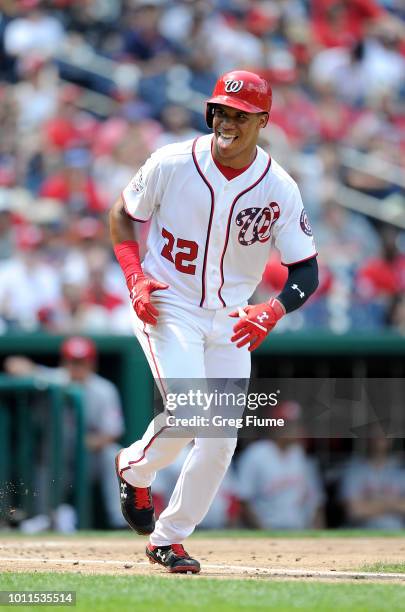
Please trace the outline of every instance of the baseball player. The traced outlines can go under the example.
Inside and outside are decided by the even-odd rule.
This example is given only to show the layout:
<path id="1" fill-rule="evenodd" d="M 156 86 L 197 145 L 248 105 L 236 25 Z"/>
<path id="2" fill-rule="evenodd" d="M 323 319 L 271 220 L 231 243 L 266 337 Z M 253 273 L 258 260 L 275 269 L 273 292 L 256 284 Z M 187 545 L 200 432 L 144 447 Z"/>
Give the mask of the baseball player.
<path id="1" fill-rule="evenodd" d="M 272 99 L 271 86 L 261 77 L 251 72 L 235 70 L 220 77 L 206 106 L 206 120 L 213 133 L 185 142 L 168 145 L 156 151 L 136 174 L 110 212 L 110 225 L 114 250 L 125 276 L 133 308 L 134 331 L 144 351 L 162 396 L 166 397 L 168 379 L 250 378 L 250 353 L 257 348 L 285 314 L 301 306 L 318 287 L 316 252 L 311 230 L 296 182 L 257 144 L 260 131 L 268 122 Z M 188 555 L 181 544 L 192 532 L 207 512 L 228 467 L 235 449 L 236 437 L 218 438 L 198 437 L 186 459 L 168 506 L 155 524 L 150 486 L 157 471 L 172 462 L 191 438 L 186 435 L 169 435 L 160 414 L 150 424 L 142 438 L 120 452 L 115 462 L 121 489 L 121 507 L 127 522 L 136 532 L 151 535 L 145 552 L 152 563 L 159 563 L 172 572 L 200 572 L 200 563 Z M 268 258 L 272 240 L 289 271 L 285 286 L 279 295 L 262 304 L 246 305 L 260 280 Z M 134 238 L 133 225 L 151 219 L 145 258 L 141 264 L 138 245 Z"/>

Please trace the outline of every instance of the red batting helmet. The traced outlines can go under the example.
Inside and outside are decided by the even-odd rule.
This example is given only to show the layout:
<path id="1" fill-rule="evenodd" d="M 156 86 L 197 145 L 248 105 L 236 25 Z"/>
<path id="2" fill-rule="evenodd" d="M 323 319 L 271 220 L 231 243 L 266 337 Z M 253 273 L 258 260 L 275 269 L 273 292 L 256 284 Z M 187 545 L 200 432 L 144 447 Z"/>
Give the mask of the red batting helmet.
<path id="1" fill-rule="evenodd" d="M 288 422 L 299 421 L 302 415 L 302 409 L 299 403 L 294 401 L 284 401 L 279 403 L 276 407 L 274 407 L 271 413 L 272 418 L 279 419 L 283 419 Z"/>
<path id="2" fill-rule="evenodd" d="M 83 359 L 90 360 L 94 360 L 96 357 L 96 353 L 97 353 L 95 344 L 89 339 L 84 337 L 78 336 L 74 336 L 64 341 L 61 347 L 61 355 L 64 360 Z"/>
<path id="3" fill-rule="evenodd" d="M 208 127 L 212 128 L 213 122 L 213 112 L 215 104 L 220 104 L 228 106 L 250 113 L 269 113 L 272 105 L 272 91 L 269 83 L 262 77 L 252 72 L 241 70 L 234 70 L 223 75 L 219 78 L 216 84 L 211 98 L 207 101 L 206 108 L 206 120 Z"/>

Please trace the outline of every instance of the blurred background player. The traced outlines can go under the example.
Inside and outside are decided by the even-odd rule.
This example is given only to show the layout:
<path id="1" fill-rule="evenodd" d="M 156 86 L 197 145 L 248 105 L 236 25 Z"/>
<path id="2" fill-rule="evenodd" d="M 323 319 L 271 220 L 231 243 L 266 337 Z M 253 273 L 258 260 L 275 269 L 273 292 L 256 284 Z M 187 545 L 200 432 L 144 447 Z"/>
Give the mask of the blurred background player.
<path id="1" fill-rule="evenodd" d="M 114 458 L 120 448 L 119 441 L 124 432 L 124 423 L 119 394 L 112 382 L 96 374 L 97 353 L 95 344 L 89 339 L 84 337 L 71 337 L 63 342 L 60 352 L 60 367 L 54 368 L 42 366 L 22 356 L 9 356 L 4 363 L 5 371 L 13 376 L 32 377 L 39 382 L 63 385 L 76 384 L 82 389 L 85 425 L 85 444 L 87 449 L 89 463 L 88 470 L 90 483 L 98 482 L 101 488 L 102 498 L 107 518 L 107 523 L 110 528 L 122 528 L 125 523 L 122 517 L 118 500 L 118 489 L 114 467 Z M 65 411 L 63 432 L 65 471 L 64 476 L 65 494 L 71 489 L 72 481 L 71 463 L 73 459 L 74 441 L 73 425 Z M 38 472 L 39 476 L 38 491 L 44 495 L 48 489 L 49 475 L 49 460 L 46 456 L 46 446 Z M 39 513 L 43 514 L 48 504 L 46 497 L 40 495 L 37 500 Z M 46 431 L 47 413 L 44 412 L 42 425 Z M 34 528 L 38 521 L 26 524 L 26 529 Z M 70 526 L 75 527 L 72 520 Z"/>
<path id="2" fill-rule="evenodd" d="M 237 465 L 238 491 L 241 504 L 241 513 L 242 523 L 251 528 L 260 529 L 291 529 L 322 528 L 325 524 L 323 508 L 325 500 L 325 494 L 317 464 L 307 455 L 305 447 L 305 432 L 301 424 L 301 406 L 295 402 L 283 402 L 270 411 L 269 418 L 284 419 L 285 426 L 262 433 L 266 438 L 251 443 L 240 454 Z"/>
<path id="3" fill-rule="evenodd" d="M 393 449 L 393 440 L 388 438 L 379 425 L 375 425 L 369 428 L 366 451 L 363 455 L 355 455 L 347 463 L 342 473 L 341 490 L 341 498 L 344 505 L 347 521 L 350 526 L 373 529 L 403 529 L 405 525 L 405 470 L 400 457 Z"/>

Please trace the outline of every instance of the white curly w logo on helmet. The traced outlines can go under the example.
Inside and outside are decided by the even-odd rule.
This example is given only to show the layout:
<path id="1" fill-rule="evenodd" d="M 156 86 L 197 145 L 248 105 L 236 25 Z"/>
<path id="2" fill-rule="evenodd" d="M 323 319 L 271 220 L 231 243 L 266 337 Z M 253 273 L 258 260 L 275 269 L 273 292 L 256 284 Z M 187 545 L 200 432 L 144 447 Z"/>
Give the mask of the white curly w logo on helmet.
<path id="1" fill-rule="evenodd" d="M 242 89 L 244 82 L 243 80 L 235 80 L 231 79 L 225 81 L 225 92 L 230 93 L 236 93 L 240 91 Z"/>

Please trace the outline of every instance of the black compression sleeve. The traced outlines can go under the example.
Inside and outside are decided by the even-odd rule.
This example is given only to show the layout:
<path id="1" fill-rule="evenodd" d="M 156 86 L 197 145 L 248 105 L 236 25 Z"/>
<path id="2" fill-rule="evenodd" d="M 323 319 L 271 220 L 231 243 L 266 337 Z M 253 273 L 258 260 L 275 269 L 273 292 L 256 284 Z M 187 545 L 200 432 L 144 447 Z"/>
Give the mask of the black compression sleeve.
<path id="1" fill-rule="evenodd" d="M 282 291 L 277 298 L 284 306 L 287 313 L 292 311 L 303 305 L 310 296 L 314 293 L 318 286 L 318 266 L 316 256 L 306 261 L 298 263 L 288 266 L 288 277 L 285 285 Z"/>

